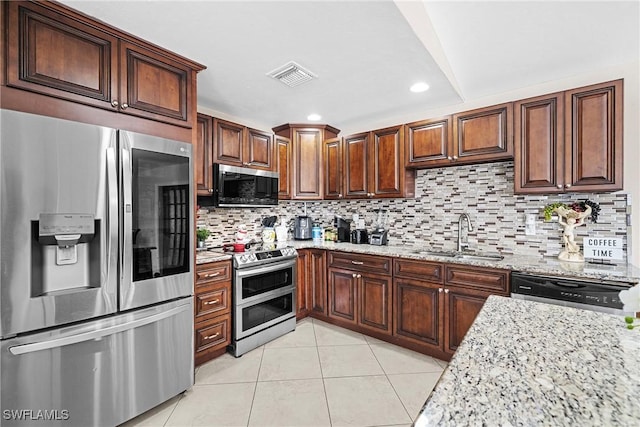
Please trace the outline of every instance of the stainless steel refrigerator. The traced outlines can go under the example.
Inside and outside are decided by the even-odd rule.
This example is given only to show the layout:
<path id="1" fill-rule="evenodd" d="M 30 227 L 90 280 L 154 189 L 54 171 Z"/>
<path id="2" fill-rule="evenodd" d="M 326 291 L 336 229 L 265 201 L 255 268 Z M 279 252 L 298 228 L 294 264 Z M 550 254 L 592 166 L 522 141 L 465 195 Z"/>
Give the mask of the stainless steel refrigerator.
<path id="1" fill-rule="evenodd" d="M 192 247 L 193 213 L 192 165 L 190 144 L 120 130 L 1 109 L 0 172 L 0 360 L 1 398 L 0 426 L 103 426 L 118 425 L 193 386 L 193 251 Z"/>

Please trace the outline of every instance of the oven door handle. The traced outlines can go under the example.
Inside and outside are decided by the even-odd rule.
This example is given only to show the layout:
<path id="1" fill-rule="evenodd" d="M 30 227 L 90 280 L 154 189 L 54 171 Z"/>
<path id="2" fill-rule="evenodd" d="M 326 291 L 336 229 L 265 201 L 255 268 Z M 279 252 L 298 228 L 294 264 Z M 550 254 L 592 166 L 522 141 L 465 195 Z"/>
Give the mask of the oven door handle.
<path id="1" fill-rule="evenodd" d="M 236 278 L 241 279 L 245 277 L 267 273 L 280 270 L 287 268 L 292 267 L 296 265 L 297 259 L 296 258 L 285 261 L 287 262 L 277 262 L 263 266 L 245 268 L 243 269 L 236 269 Z"/>
<path id="2" fill-rule="evenodd" d="M 237 301 L 235 306 L 237 309 L 241 309 L 245 307 L 252 306 L 277 298 L 290 294 L 295 298 L 296 294 L 296 287 L 296 285 L 289 286 L 272 290 L 268 292 L 254 296 L 250 298 L 239 301 Z"/>

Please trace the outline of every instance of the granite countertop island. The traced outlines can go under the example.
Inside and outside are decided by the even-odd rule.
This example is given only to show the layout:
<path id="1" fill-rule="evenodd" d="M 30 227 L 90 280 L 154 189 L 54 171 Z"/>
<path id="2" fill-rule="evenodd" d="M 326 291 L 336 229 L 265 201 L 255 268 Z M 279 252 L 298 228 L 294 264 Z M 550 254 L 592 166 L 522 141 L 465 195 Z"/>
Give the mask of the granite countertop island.
<path id="1" fill-rule="evenodd" d="M 626 329 L 623 317 L 540 303 L 490 296 L 416 420 L 415 426 L 493 425 L 498 426 L 623 426 L 640 425 L 640 331 Z"/>

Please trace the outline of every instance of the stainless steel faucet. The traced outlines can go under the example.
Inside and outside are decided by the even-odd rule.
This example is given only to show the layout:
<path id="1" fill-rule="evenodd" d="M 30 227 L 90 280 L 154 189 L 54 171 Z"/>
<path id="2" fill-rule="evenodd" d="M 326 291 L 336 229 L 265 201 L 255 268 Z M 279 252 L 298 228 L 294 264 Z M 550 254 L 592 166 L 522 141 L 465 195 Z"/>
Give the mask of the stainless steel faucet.
<path id="1" fill-rule="evenodd" d="M 468 242 L 468 238 L 462 239 L 462 231 L 463 219 L 466 219 L 467 224 L 469 232 L 474 230 L 473 229 L 468 213 L 463 213 L 459 216 L 458 225 L 458 232 L 457 251 L 460 252 L 464 249 L 468 248 L 469 246 Z"/>

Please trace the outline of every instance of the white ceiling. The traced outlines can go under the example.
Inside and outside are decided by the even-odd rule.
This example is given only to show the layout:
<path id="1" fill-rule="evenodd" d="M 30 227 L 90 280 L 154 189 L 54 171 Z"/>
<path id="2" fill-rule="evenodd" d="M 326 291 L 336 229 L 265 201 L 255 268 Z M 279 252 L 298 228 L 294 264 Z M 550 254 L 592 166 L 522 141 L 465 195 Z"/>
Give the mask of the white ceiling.
<path id="1" fill-rule="evenodd" d="M 350 132 L 369 129 L 361 127 L 388 118 L 455 104 L 486 96 L 636 61 L 640 55 L 640 4 L 638 0 L 618 2 L 606 1 L 476 1 L 470 2 L 448 1 L 157 1 L 92 1 L 62 0 L 72 7 L 207 66 L 198 76 L 198 106 L 204 111 L 267 129 L 283 123 L 305 123 L 309 113 L 322 114 L 322 122 Z M 292 59 L 317 74 L 318 79 L 293 88 L 271 79 L 265 74 Z M 419 95 L 409 92 L 409 85 L 422 79 L 430 85 L 430 90 Z"/>

